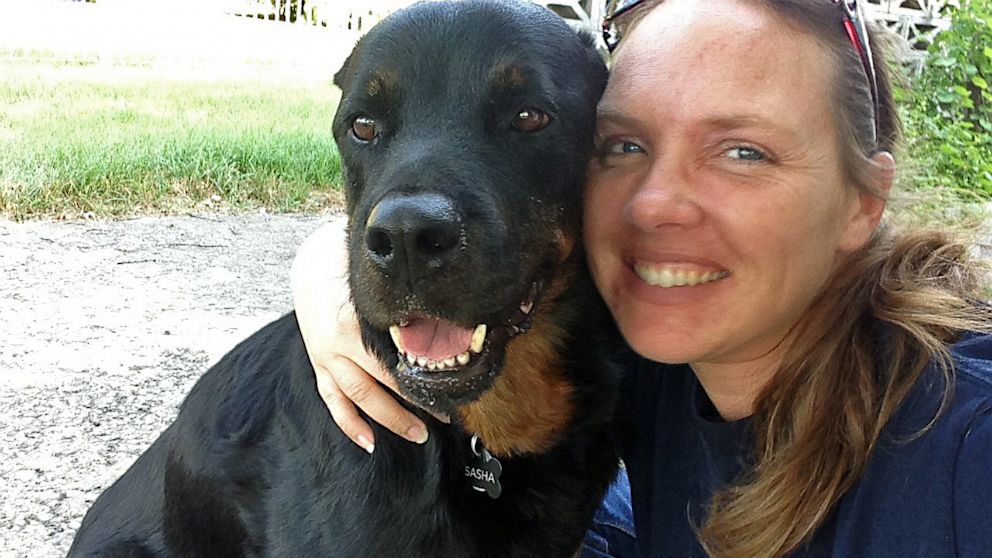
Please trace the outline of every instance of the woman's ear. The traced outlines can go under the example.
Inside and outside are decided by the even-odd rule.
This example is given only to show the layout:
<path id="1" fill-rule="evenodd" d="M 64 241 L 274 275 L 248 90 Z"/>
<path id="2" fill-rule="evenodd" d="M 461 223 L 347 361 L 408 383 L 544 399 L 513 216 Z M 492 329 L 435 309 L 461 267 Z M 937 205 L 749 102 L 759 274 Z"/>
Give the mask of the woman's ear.
<path id="1" fill-rule="evenodd" d="M 870 192 L 863 189 L 858 189 L 852 202 L 846 225 L 842 235 L 839 249 L 845 252 L 852 252 L 860 248 L 866 243 L 880 223 L 895 177 L 895 161 L 890 152 L 881 151 L 874 154 L 871 160 L 873 169 L 870 179 Z"/>

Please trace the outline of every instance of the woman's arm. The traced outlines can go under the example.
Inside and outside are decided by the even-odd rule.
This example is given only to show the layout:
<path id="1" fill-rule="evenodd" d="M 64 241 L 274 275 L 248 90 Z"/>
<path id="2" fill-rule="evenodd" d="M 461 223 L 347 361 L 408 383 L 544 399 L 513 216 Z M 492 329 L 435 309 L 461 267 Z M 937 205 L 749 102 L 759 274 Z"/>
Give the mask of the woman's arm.
<path id="1" fill-rule="evenodd" d="M 345 219 L 341 217 L 324 224 L 307 238 L 298 251 L 291 270 L 291 286 L 297 318 L 307 351 L 315 372 L 318 391 L 336 423 L 352 441 L 370 453 L 374 451 L 374 436 L 371 428 L 358 413 L 359 408 L 370 418 L 400 436 L 417 443 L 424 443 L 427 439 L 427 430 L 423 422 L 404 408 L 384 386 L 397 393 L 395 382 L 378 360 L 364 349 L 347 282 L 347 261 Z"/>

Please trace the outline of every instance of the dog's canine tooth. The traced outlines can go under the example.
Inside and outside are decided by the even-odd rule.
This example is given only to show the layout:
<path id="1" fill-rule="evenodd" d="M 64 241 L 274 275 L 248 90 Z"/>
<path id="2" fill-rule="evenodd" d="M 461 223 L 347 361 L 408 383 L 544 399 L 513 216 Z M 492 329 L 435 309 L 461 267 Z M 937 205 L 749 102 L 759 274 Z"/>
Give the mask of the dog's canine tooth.
<path id="1" fill-rule="evenodd" d="M 479 324 L 473 333 L 470 348 L 473 353 L 481 353 L 486 336 L 487 330 L 486 324 Z"/>
<path id="2" fill-rule="evenodd" d="M 400 353 L 404 353 L 406 352 L 402 342 L 399 325 L 391 325 L 389 328 L 389 332 L 392 339 L 395 345 Z"/>
<path id="3" fill-rule="evenodd" d="M 412 366 L 416 365 L 417 361 L 417 357 L 411 354 L 406 354 L 406 359 L 409 365 Z"/>
<path id="4" fill-rule="evenodd" d="M 464 352 L 456 356 L 456 360 L 459 364 L 464 366 L 468 364 L 470 360 L 470 355 L 468 352 Z"/>
<path id="5" fill-rule="evenodd" d="M 520 310 L 525 314 L 529 314 L 533 308 L 533 303 L 532 299 L 520 304 Z"/>
<path id="6" fill-rule="evenodd" d="M 456 362 L 456 357 L 448 357 L 443 360 L 443 364 L 448 368 L 452 368 L 455 366 Z"/>

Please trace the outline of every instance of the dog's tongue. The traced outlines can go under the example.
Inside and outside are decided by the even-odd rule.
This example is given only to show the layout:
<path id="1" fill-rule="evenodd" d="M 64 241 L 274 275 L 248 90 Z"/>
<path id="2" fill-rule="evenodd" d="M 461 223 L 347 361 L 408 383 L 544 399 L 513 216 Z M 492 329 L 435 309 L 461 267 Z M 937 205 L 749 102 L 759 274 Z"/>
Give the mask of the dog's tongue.
<path id="1" fill-rule="evenodd" d="M 434 318 L 418 318 L 410 321 L 407 325 L 400 327 L 400 337 L 404 348 L 408 354 L 425 357 L 436 360 L 454 356 L 469 350 L 473 330 L 460 327 L 448 321 Z"/>

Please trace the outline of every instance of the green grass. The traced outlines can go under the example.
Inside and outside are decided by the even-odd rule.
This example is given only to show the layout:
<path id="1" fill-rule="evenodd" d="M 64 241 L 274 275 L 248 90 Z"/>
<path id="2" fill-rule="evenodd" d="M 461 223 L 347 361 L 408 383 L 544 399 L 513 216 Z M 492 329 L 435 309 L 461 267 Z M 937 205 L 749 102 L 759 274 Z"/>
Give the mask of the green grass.
<path id="1" fill-rule="evenodd" d="M 0 147 L 0 214 L 15 219 L 43 216 L 76 216 L 90 212 L 99 216 L 119 216 L 140 213 L 172 213 L 190 210 L 212 199 L 209 204 L 239 211 L 262 207 L 275 211 L 298 211 L 335 203 L 339 199 L 340 161 L 329 130 L 337 97 L 331 85 L 289 84 L 237 81 L 212 81 L 190 77 L 166 77 L 148 68 L 99 66 L 83 62 L 58 63 L 6 59 L 0 65 Z"/>

